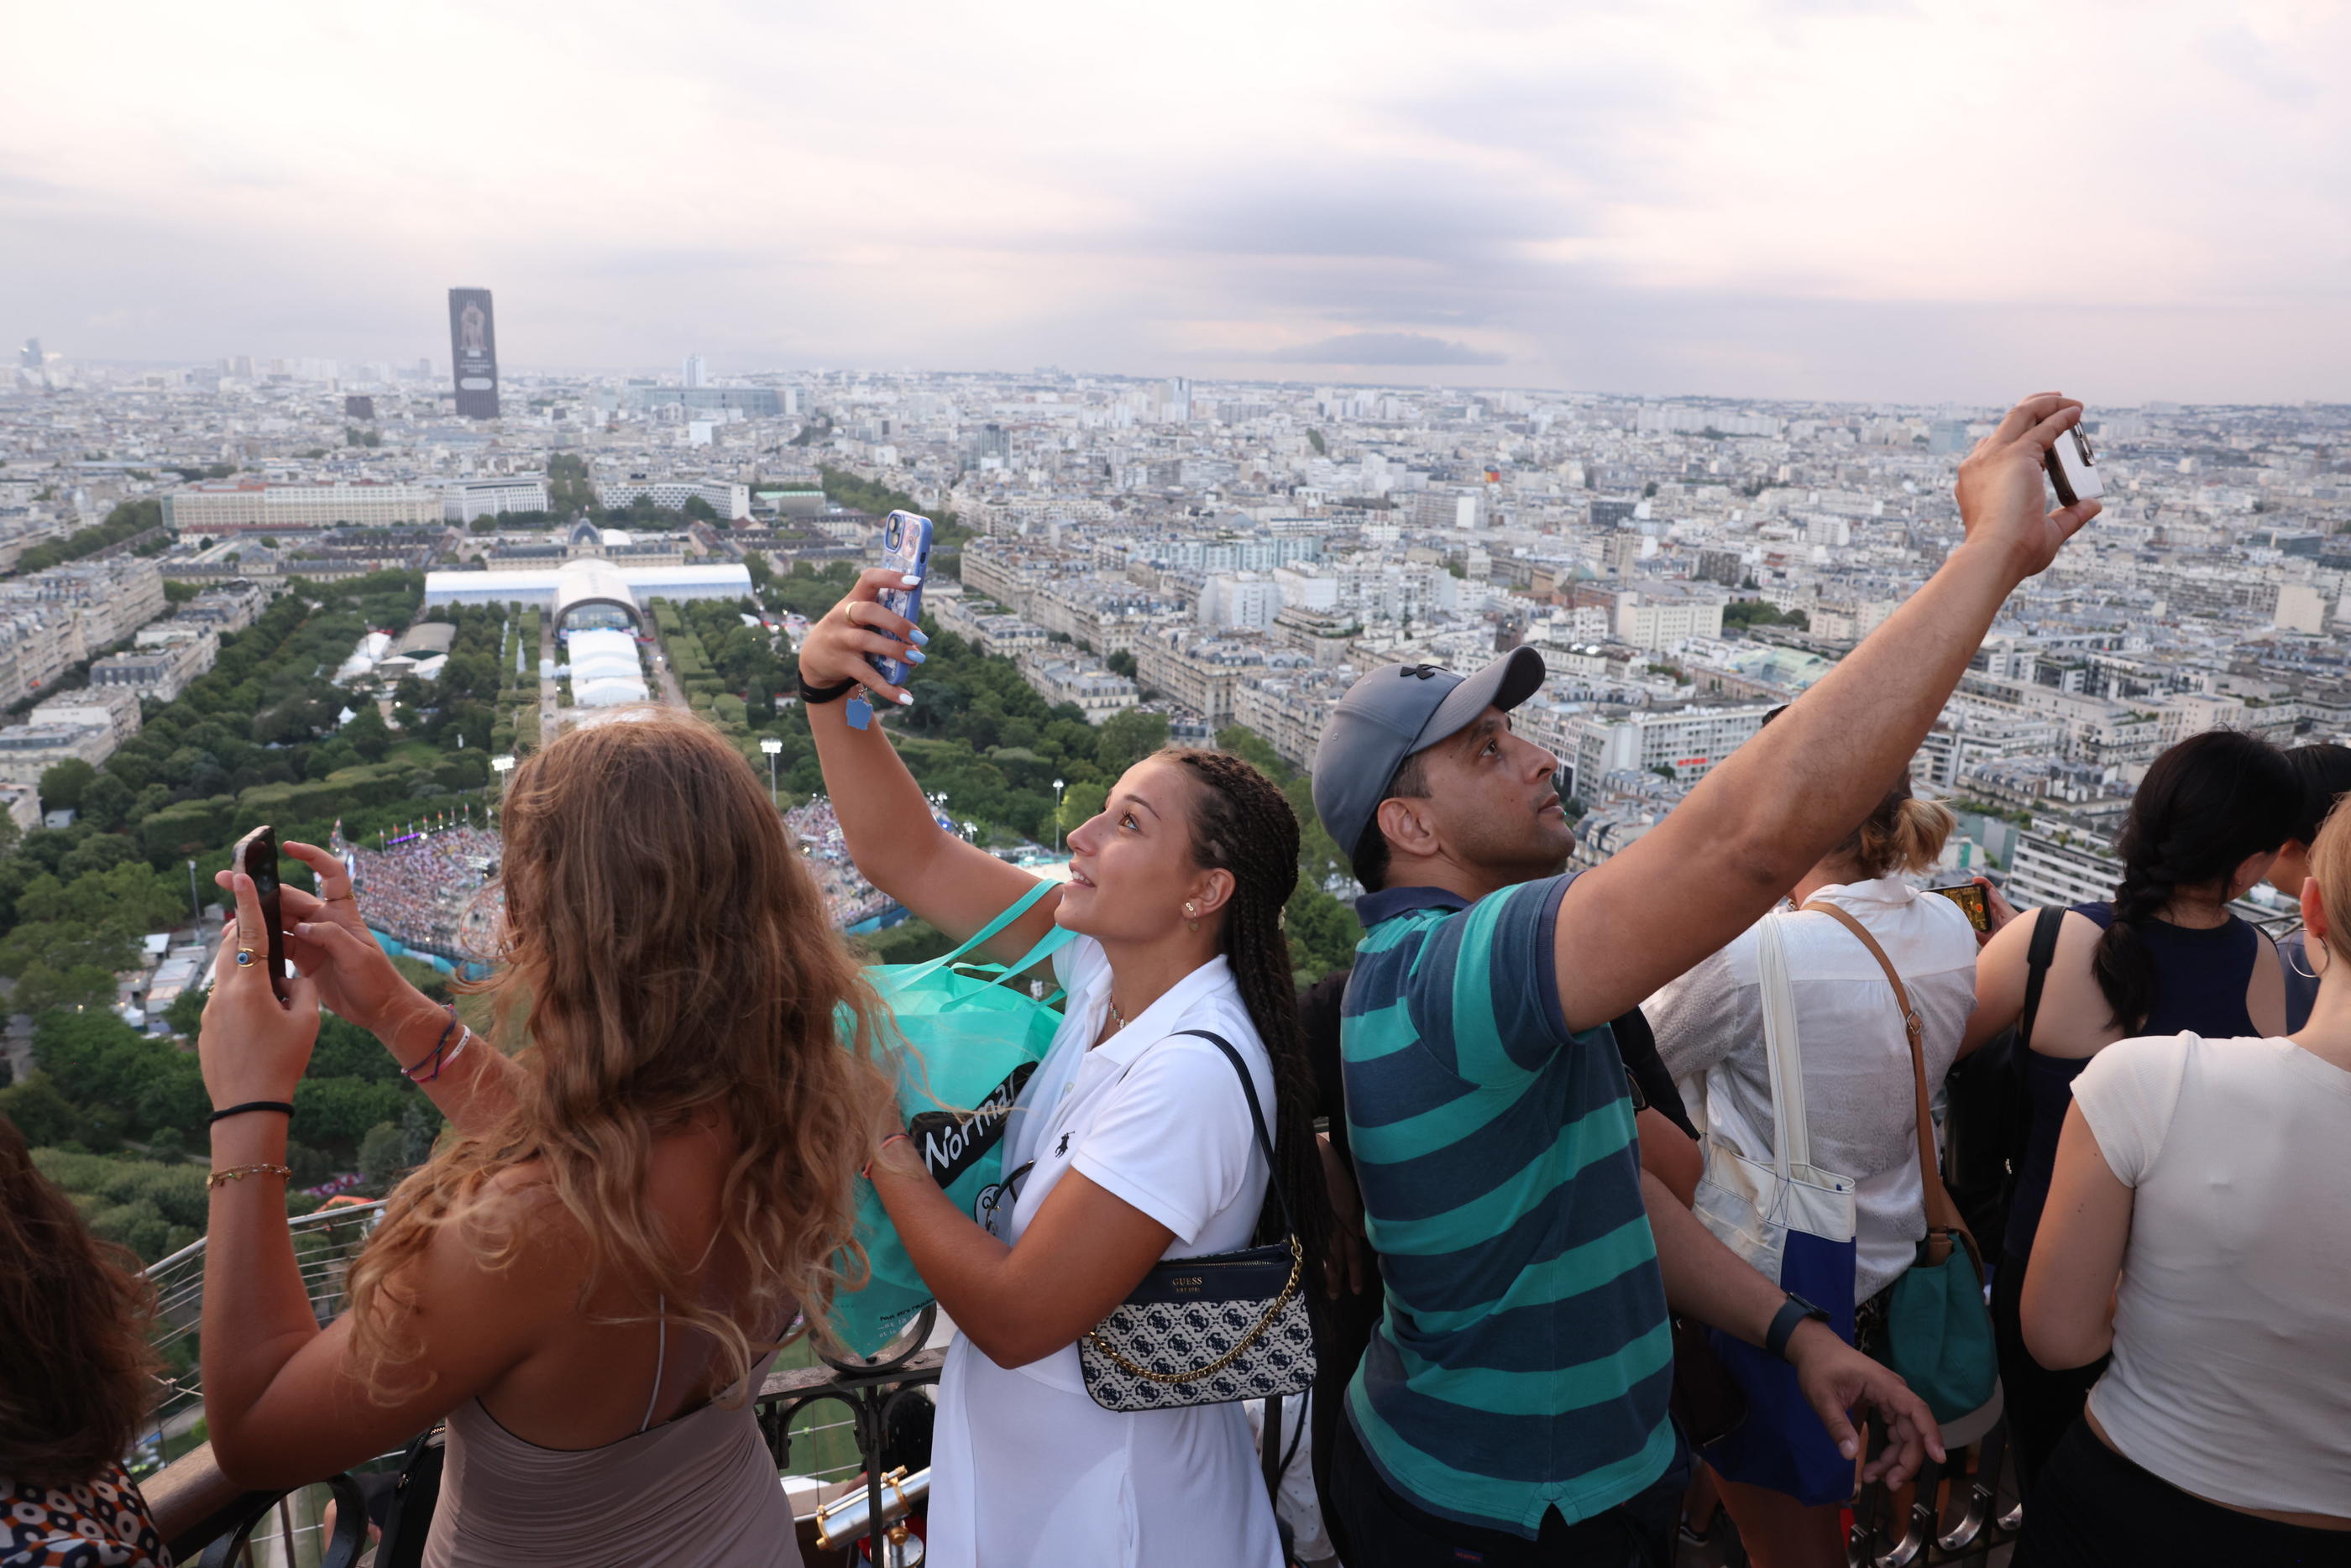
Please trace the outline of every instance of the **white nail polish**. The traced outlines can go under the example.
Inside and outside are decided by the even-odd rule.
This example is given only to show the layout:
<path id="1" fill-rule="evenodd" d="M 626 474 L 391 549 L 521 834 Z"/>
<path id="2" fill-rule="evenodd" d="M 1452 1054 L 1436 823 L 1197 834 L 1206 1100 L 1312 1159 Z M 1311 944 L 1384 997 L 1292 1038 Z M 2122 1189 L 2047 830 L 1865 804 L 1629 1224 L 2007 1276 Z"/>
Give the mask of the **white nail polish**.
<path id="1" fill-rule="evenodd" d="M 897 700 L 901 705 L 910 705 L 914 701 L 912 693 L 901 693 Z"/>
<path id="2" fill-rule="evenodd" d="M 910 575 L 902 575 L 902 582 L 904 587 L 910 587 L 919 586 L 923 580 L 922 576 Z"/>

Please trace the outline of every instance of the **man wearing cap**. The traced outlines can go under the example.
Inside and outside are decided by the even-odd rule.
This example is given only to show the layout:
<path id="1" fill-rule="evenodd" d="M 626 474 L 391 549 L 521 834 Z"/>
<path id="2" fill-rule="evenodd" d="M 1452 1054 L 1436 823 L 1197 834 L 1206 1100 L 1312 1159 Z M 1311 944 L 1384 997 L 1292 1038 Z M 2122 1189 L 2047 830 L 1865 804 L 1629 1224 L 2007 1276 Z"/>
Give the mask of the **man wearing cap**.
<path id="1" fill-rule="evenodd" d="M 1966 541 L 1893 618 L 1624 853 L 1581 877 L 1561 876 L 1573 839 L 1552 782 L 1558 759 L 1513 733 L 1509 715 L 1544 679 L 1540 656 L 1523 648 L 1468 678 L 1428 665 L 1389 665 L 1358 680 L 1328 720 L 1312 768 L 1317 815 L 1356 867 L 1364 934 L 1343 1008 L 1342 1047 L 1348 1127 L 1369 1237 L 1384 1272 L 1383 1316 L 1350 1387 L 1330 1485 L 1350 1568 L 1447 1563 L 1667 1563 L 1685 1465 L 1666 1408 L 1672 1368 L 1667 1307 L 1785 1355 L 1831 1434 L 1856 1453 L 1848 1408 L 1873 1409 L 1890 1440 L 1863 1476 L 1898 1484 L 1941 1446 L 1928 1411 L 1894 1374 L 1845 1345 L 1814 1310 L 1740 1261 L 1639 1166 L 1631 1101 L 1607 1023 L 1753 923 L 1869 810 L 1907 766 L 2009 594 L 2099 509 L 2095 501 L 2047 513 L 2042 462 L 2081 406 L 2053 392 L 2022 401 L 1962 464 L 1957 491 Z"/>

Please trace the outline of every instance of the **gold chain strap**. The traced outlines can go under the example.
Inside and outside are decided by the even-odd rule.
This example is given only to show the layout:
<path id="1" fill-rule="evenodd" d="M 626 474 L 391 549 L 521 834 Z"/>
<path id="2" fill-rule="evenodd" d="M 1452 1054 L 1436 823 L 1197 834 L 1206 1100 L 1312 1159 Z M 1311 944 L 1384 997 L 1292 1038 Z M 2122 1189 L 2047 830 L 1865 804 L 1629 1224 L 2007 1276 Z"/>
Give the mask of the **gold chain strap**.
<path id="1" fill-rule="evenodd" d="M 1123 1372 L 1163 1386 L 1181 1385 L 1211 1376 L 1226 1368 L 1249 1349 L 1277 1320 L 1295 1293 L 1302 1275 L 1302 1250 L 1294 1235 L 1287 1240 L 1294 1262 L 1290 1277 L 1261 1319 L 1228 1351 L 1206 1366 L 1186 1373 L 1159 1374 L 1132 1363 L 1104 1336 L 1099 1326 L 1088 1332 L 1088 1337 L 1098 1350 Z"/>

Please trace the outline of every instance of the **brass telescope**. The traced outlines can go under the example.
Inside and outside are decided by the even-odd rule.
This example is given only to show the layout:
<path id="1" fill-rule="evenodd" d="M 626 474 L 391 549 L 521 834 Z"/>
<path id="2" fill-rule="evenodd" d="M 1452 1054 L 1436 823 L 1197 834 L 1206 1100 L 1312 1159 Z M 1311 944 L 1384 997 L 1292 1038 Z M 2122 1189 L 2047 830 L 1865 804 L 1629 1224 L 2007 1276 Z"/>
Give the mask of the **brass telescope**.
<path id="1" fill-rule="evenodd" d="M 903 1521 L 914 1507 L 927 1500 L 931 1474 L 928 1467 L 911 1475 L 902 1467 L 881 1476 L 883 1501 L 879 1521 L 869 1521 L 872 1490 L 864 1486 L 820 1508 L 815 1516 L 817 1544 L 821 1550 L 835 1551 L 882 1528 L 890 1527 L 882 1562 L 902 1568 L 910 1568 L 921 1560 L 920 1543 Z"/>

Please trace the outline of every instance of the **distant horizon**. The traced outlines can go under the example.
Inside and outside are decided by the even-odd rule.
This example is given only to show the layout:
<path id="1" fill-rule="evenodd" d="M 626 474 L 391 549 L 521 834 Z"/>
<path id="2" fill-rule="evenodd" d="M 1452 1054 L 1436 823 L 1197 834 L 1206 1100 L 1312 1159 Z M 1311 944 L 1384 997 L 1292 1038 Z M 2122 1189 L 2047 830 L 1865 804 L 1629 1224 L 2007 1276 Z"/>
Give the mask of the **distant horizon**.
<path id="1" fill-rule="evenodd" d="M 1205 385 L 1310 389 L 1326 387 L 1424 396 L 1445 392 L 1571 397 L 1659 402 L 1791 403 L 2001 411 L 2010 404 L 1961 398 L 1906 398 L 1684 390 L 1662 392 L 1601 388 L 1460 381 L 1362 380 L 1332 375 L 1275 379 L 1180 371 L 1135 371 L 1038 366 L 1017 369 L 830 365 L 711 370 L 717 383 L 742 379 L 821 375 L 978 377 L 1003 379 L 1051 376 L 1102 381 L 1153 383 L 1181 377 Z M 120 371 L 178 371 L 215 369 L 224 358 L 334 359 L 339 365 L 375 363 L 399 367 L 427 356 L 351 358 L 317 353 L 247 354 L 110 358 L 77 356 L 47 349 L 68 364 L 84 364 Z M 2287 398 L 2247 400 L 2154 396 L 2137 402 L 2107 401 L 2091 404 L 2092 414 L 2105 410 L 2351 410 L 2351 399 Z M 680 369 L 656 366 L 536 367 L 514 365 L 501 355 L 500 379 L 510 383 L 519 379 L 679 378 Z M 436 391 L 446 393 L 447 367 L 436 362 Z M 399 384 L 418 385 L 412 376 Z M 2026 388 L 2017 397 L 2041 389 Z"/>

